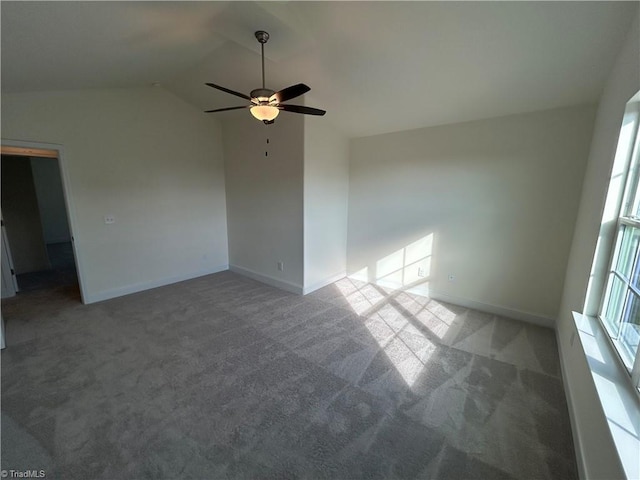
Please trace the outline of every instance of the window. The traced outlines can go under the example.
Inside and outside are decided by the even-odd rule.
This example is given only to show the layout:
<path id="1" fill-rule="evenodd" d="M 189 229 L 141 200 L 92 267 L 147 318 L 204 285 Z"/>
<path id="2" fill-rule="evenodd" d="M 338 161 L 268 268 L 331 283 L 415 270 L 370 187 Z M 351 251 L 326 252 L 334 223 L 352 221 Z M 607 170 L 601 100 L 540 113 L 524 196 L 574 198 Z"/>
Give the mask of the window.
<path id="1" fill-rule="evenodd" d="M 621 193 L 617 206 L 616 231 L 604 294 L 599 316 L 623 362 L 631 375 L 634 385 L 640 388 L 640 354 L 639 350 L 640 336 L 640 160 L 639 109 L 640 103 L 636 102 L 630 102 L 631 119 L 627 118 L 623 124 L 616 154 L 616 162 L 623 162 L 619 182 Z M 614 165 L 614 178 L 616 174 Z"/>

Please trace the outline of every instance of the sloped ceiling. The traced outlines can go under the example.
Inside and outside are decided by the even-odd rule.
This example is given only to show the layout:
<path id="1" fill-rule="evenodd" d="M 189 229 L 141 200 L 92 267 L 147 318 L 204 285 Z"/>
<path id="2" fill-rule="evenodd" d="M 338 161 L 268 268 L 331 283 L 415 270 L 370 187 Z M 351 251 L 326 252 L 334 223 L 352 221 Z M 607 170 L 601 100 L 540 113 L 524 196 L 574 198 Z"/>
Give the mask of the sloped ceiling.
<path id="1" fill-rule="evenodd" d="M 241 99 L 204 86 L 209 81 L 246 93 L 261 85 L 260 50 L 253 31 L 266 29 L 272 37 L 265 47 L 267 87 L 277 90 L 302 81 L 313 89 L 298 102 L 328 110 L 325 119 L 355 137 L 596 101 L 638 8 L 635 2 L 183 2 L 1 2 L 2 93 L 87 88 L 148 86 L 157 83 L 202 110 L 243 104 Z M 221 120 L 245 111 L 216 114 Z"/>

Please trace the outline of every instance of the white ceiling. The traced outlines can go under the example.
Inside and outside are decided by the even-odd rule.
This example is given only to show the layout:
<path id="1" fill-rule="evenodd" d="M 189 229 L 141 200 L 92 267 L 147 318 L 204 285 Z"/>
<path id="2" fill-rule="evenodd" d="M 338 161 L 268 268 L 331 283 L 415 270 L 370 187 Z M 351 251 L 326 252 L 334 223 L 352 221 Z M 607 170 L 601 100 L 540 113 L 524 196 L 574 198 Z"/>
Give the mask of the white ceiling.
<path id="1" fill-rule="evenodd" d="M 146 2 L 1 2 L 1 42 L 2 92 L 12 92 L 88 88 L 148 86 L 155 82 L 202 110 L 244 104 L 241 99 L 204 86 L 210 81 L 244 93 L 261 86 L 260 49 L 253 32 L 262 28 L 272 35 L 265 48 L 267 87 L 277 90 L 302 81 L 313 89 L 301 99 L 291 101 L 328 110 L 325 119 L 355 137 L 596 101 L 633 18 L 639 14 L 637 2 Z M 239 112 L 216 113 L 221 119 Z"/>

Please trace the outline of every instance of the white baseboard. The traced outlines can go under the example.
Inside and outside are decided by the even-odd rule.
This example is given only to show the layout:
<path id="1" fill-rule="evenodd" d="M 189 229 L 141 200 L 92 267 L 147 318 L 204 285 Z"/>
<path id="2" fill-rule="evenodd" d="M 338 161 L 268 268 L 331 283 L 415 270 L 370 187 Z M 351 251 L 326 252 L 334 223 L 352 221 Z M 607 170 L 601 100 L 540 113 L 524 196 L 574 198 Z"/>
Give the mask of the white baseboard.
<path id="1" fill-rule="evenodd" d="M 316 283 L 311 286 L 305 286 L 303 289 L 303 295 L 306 295 L 335 282 L 345 277 L 346 275 L 346 270 L 332 276 L 331 277 Z"/>
<path id="2" fill-rule="evenodd" d="M 383 287 L 402 290 L 452 304 L 485 312 L 530 323 L 549 328 L 555 329 L 556 323 L 555 319 L 544 315 L 477 301 L 466 298 L 438 292 L 429 288 L 428 282 L 414 284 L 410 287 L 404 286 L 396 282 L 385 280 L 378 280 L 377 282 L 373 282 Z M 347 276 L 356 280 L 365 281 L 371 281 L 362 275 L 356 273 Z"/>
<path id="3" fill-rule="evenodd" d="M 303 294 L 303 286 L 286 281 L 262 274 L 246 268 L 235 265 L 229 265 L 229 270 L 236 273 L 240 274 L 258 281 L 281 289 L 296 294 Z"/>
<path id="4" fill-rule="evenodd" d="M 190 273 L 173 277 L 164 278 L 146 282 L 142 282 L 112 289 L 106 290 L 93 294 L 84 295 L 84 303 L 88 304 L 102 301 L 150 289 L 168 285 L 219 272 L 224 271 L 229 269 L 229 265 L 226 264 L 208 269 Z"/>
<path id="5" fill-rule="evenodd" d="M 420 283 L 416 283 L 410 286 L 402 285 L 401 283 L 382 279 L 375 282 L 378 285 L 382 287 L 396 290 L 400 290 L 417 295 L 426 297 L 430 297 L 430 291 L 428 282 Z M 355 279 L 358 279 L 358 277 L 351 277 Z"/>
<path id="6" fill-rule="evenodd" d="M 362 273 L 362 269 L 361 271 L 354 272 L 350 274 L 347 274 L 348 278 L 359 281 L 365 282 L 369 282 L 368 274 L 364 273 Z"/>
<path id="7" fill-rule="evenodd" d="M 430 289 L 429 296 L 430 298 L 460 306 L 477 310 L 514 319 L 530 323 L 549 328 L 555 329 L 556 323 L 555 319 L 550 317 L 534 313 L 497 305 L 490 304 L 442 293 L 436 292 Z"/>

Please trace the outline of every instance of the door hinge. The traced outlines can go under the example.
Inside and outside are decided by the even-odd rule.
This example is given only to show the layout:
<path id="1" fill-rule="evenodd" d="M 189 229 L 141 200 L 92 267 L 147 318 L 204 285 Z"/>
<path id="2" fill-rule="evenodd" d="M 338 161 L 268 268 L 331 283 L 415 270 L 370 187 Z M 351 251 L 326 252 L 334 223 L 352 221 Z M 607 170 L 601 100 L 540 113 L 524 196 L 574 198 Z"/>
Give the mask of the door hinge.
<path id="1" fill-rule="evenodd" d="M 15 272 L 13 268 L 11 270 L 11 275 L 14 276 L 15 276 Z"/>

